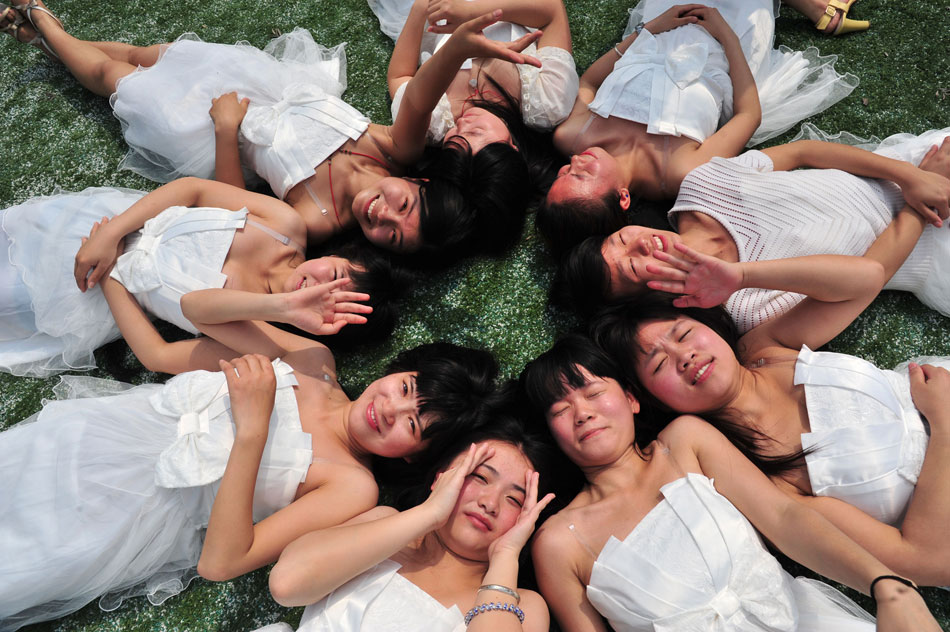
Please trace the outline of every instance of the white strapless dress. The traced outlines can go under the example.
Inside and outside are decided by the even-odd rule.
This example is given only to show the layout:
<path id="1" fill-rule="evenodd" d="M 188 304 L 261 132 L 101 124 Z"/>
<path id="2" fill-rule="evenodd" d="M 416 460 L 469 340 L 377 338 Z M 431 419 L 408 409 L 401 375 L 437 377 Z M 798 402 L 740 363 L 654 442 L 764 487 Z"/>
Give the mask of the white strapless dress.
<path id="1" fill-rule="evenodd" d="M 100 606 L 107 611 L 118 607 L 124 598 L 145 594 L 155 605 L 180 592 L 193 579 L 214 497 L 227 463 L 234 436 L 225 379 L 221 372 L 196 371 L 175 376 L 164 385 L 148 384 L 137 387 L 89 377 L 64 377 L 56 391 L 61 400 L 48 402 L 40 413 L 0 434 L 0 599 L 0 630 L 14 629 L 27 623 L 61 617 L 102 595 Z M 312 462 L 311 436 L 302 431 L 293 386 L 297 383 L 290 366 L 277 359 L 278 392 L 255 489 L 253 513 L 256 522 L 291 503 Z"/>
<path id="2" fill-rule="evenodd" d="M 803 448 L 816 450 L 805 458 L 813 494 L 837 498 L 855 506 L 877 519 L 893 526 L 899 526 L 913 494 L 926 452 L 928 437 L 923 421 L 912 400 L 906 362 L 893 370 L 883 370 L 860 358 L 831 352 L 814 352 L 803 346 L 795 368 L 795 385 L 804 384 L 811 433 L 801 435 Z M 950 358 L 921 358 L 914 361 L 950 368 Z"/>
<path id="3" fill-rule="evenodd" d="M 306 608 L 297 632 L 403 632 L 414 631 L 437 632 L 462 632 L 466 629 L 461 611 L 455 606 L 447 608 L 414 584 L 398 574 L 399 564 L 390 560 L 386 560 L 339 587 L 323 600 Z M 290 625 L 282 623 L 259 628 L 256 632 L 294 632 Z"/>
<path id="4" fill-rule="evenodd" d="M 73 274 L 75 252 L 93 224 L 104 216 L 112 217 L 124 211 L 143 196 L 143 192 L 106 188 L 91 188 L 78 193 L 65 193 L 33 199 L 0 212 L 0 353 L 0 370 L 15 374 L 41 377 L 72 369 L 88 369 L 96 366 L 92 351 L 121 336 L 100 288 L 79 292 Z M 247 210 L 235 212 L 223 209 L 171 207 L 147 222 L 141 231 L 127 238 L 126 249 L 111 274 L 128 289 L 148 312 L 194 334 L 199 333 L 180 311 L 180 297 L 189 291 L 223 286 L 227 277 L 220 272 L 232 243 L 235 230 L 245 225 Z"/>
<path id="5" fill-rule="evenodd" d="M 592 112 L 603 117 L 613 116 L 645 124 L 649 133 L 688 137 L 701 143 L 733 116 L 733 97 L 728 65 L 723 47 L 700 26 L 687 25 L 656 35 L 644 30 L 616 63 L 589 106 Z M 778 11 L 778 0 L 716 0 L 705 4 L 717 8 L 737 35 L 757 85 L 762 111 L 762 122 L 749 143 L 755 145 L 780 134 L 802 120 L 826 109 L 849 94 L 859 84 L 855 75 L 841 75 L 833 69 L 836 56 L 821 57 L 813 46 L 802 53 L 785 48 L 774 49 L 774 21 Z M 624 37 L 641 21 L 648 22 L 677 3 L 670 0 L 643 0 L 632 10 Z"/>
<path id="6" fill-rule="evenodd" d="M 263 51 L 243 42 L 233 45 L 207 43 L 188 33 L 163 49 L 159 62 L 121 78 L 110 101 L 131 150 L 121 166 L 161 183 L 183 176 L 213 177 L 215 153 L 214 125 L 208 113 L 212 98 L 234 91 L 251 102 L 241 128 L 241 157 L 250 177 L 256 174 L 268 182 L 275 194 L 282 198 L 296 184 L 313 175 L 314 169 L 349 139 L 357 140 L 368 127 L 369 120 L 339 98 L 345 89 L 345 57 L 342 44 L 329 50 L 314 42 L 308 31 L 298 28 L 271 41 Z"/>
<path id="7" fill-rule="evenodd" d="M 799 630 L 837 632 L 873 632 L 875 620 L 839 592 L 820 582 L 789 576 L 767 550 L 749 521 L 725 498 L 716 492 L 711 479 L 692 473 L 662 487 L 663 499 L 623 541 L 611 537 L 596 559 L 587 590 L 588 599 L 617 632 L 707 632 L 744 631 L 793 632 Z"/>

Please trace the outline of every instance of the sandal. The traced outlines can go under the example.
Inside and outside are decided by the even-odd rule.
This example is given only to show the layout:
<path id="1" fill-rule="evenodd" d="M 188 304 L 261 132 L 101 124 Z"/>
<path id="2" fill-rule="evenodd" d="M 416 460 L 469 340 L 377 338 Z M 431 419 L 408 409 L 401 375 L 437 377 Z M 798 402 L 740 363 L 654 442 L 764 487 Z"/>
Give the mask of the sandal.
<path id="1" fill-rule="evenodd" d="M 837 26 L 830 34 L 837 36 L 847 33 L 867 30 L 870 25 L 869 21 L 848 19 L 847 14 L 851 7 L 857 0 L 829 0 L 824 12 L 815 24 L 816 29 L 823 32 L 828 32 L 826 30 L 833 19 L 840 12 L 840 20 Z"/>
<path id="2" fill-rule="evenodd" d="M 36 10 L 46 14 L 56 21 L 60 28 L 65 29 L 63 23 L 50 11 L 44 6 L 38 4 L 37 0 L 29 0 L 27 3 L 13 7 L 21 16 L 27 20 L 36 32 L 36 37 L 28 43 L 37 47 L 53 60 L 60 60 L 59 56 L 48 43 L 43 36 L 41 30 L 36 24 L 32 17 L 32 12 Z"/>
<path id="3" fill-rule="evenodd" d="M 0 2 L 0 20 L 7 20 L 6 26 L 0 27 L 0 33 L 5 33 L 10 35 L 20 43 L 19 31 L 21 27 L 25 22 L 25 18 L 14 8 Z"/>

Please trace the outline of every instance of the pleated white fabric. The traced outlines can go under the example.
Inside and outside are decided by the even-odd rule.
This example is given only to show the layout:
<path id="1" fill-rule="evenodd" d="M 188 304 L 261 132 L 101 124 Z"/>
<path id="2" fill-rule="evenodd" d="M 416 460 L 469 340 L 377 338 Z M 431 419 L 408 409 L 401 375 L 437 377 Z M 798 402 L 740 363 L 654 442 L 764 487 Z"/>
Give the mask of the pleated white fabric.
<path id="1" fill-rule="evenodd" d="M 798 630 L 837 632 L 871 632 L 875 626 L 872 618 L 842 594 L 818 582 L 791 578 L 767 550 L 749 522 L 727 499 L 717 493 L 710 478 L 692 473 L 662 487 L 663 500 L 646 516 L 623 541 L 611 537 L 595 561 L 587 591 L 588 599 L 617 632 L 673 632 L 748 631 L 791 632 Z"/>

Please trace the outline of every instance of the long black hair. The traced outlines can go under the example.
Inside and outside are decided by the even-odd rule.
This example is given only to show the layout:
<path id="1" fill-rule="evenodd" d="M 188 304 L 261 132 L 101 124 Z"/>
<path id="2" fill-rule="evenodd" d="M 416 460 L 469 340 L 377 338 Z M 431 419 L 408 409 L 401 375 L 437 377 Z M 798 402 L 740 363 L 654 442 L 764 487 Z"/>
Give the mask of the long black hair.
<path id="1" fill-rule="evenodd" d="M 681 412 L 697 412 L 714 426 L 754 464 L 768 476 L 777 476 L 801 466 L 804 458 L 810 452 L 802 450 L 779 456 L 769 456 L 764 448 L 773 440 L 768 435 L 753 428 L 741 411 L 727 410 L 697 411 L 676 411 L 653 396 L 639 381 L 636 374 L 637 355 L 640 345 L 637 337 L 641 326 L 650 321 L 667 321 L 686 316 L 707 326 L 728 343 L 737 358 L 739 334 L 734 322 L 722 306 L 706 309 L 694 307 L 679 308 L 672 304 L 676 295 L 653 291 L 646 291 L 635 299 L 619 302 L 607 307 L 594 317 L 590 325 L 591 338 L 603 349 L 610 349 L 633 393 L 641 404 L 666 415 L 669 420 Z"/>
<path id="2" fill-rule="evenodd" d="M 606 235 L 595 235 L 585 239 L 575 246 L 560 260 L 550 294 L 551 302 L 556 305 L 572 308 L 583 318 L 589 318 L 609 301 L 609 271 L 601 250 Z"/>
<path id="3" fill-rule="evenodd" d="M 622 228 L 627 222 L 626 213 L 620 205 L 620 192 L 611 189 L 599 198 L 574 198 L 554 203 L 547 198 L 537 211 L 535 220 L 537 229 L 548 244 L 555 258 L 560 259 L 575 245 L 589 237 L 596 235 L 608 235 Z"/>

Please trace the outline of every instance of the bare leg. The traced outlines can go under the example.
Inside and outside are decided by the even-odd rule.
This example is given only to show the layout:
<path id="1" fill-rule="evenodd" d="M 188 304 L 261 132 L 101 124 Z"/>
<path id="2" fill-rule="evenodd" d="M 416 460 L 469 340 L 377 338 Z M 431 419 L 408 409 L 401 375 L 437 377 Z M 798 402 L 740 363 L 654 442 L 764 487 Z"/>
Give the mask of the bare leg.
<path id="1" fill-rule="evenodd" d="M 31 14 L 32 19 L 49 46 L 60 58 L 62 62 L 82 85 L 97 95 L 108 97 L 115 92 L 115 87 L 118 80 L 136 70 L 139 65 L 146 66 L 154 64 L 158 57 L 160 46 L 139 47 L 117 42 L 90 42 L 77 39 L 65 32 L 53 17 L 35 9 Z"/>

